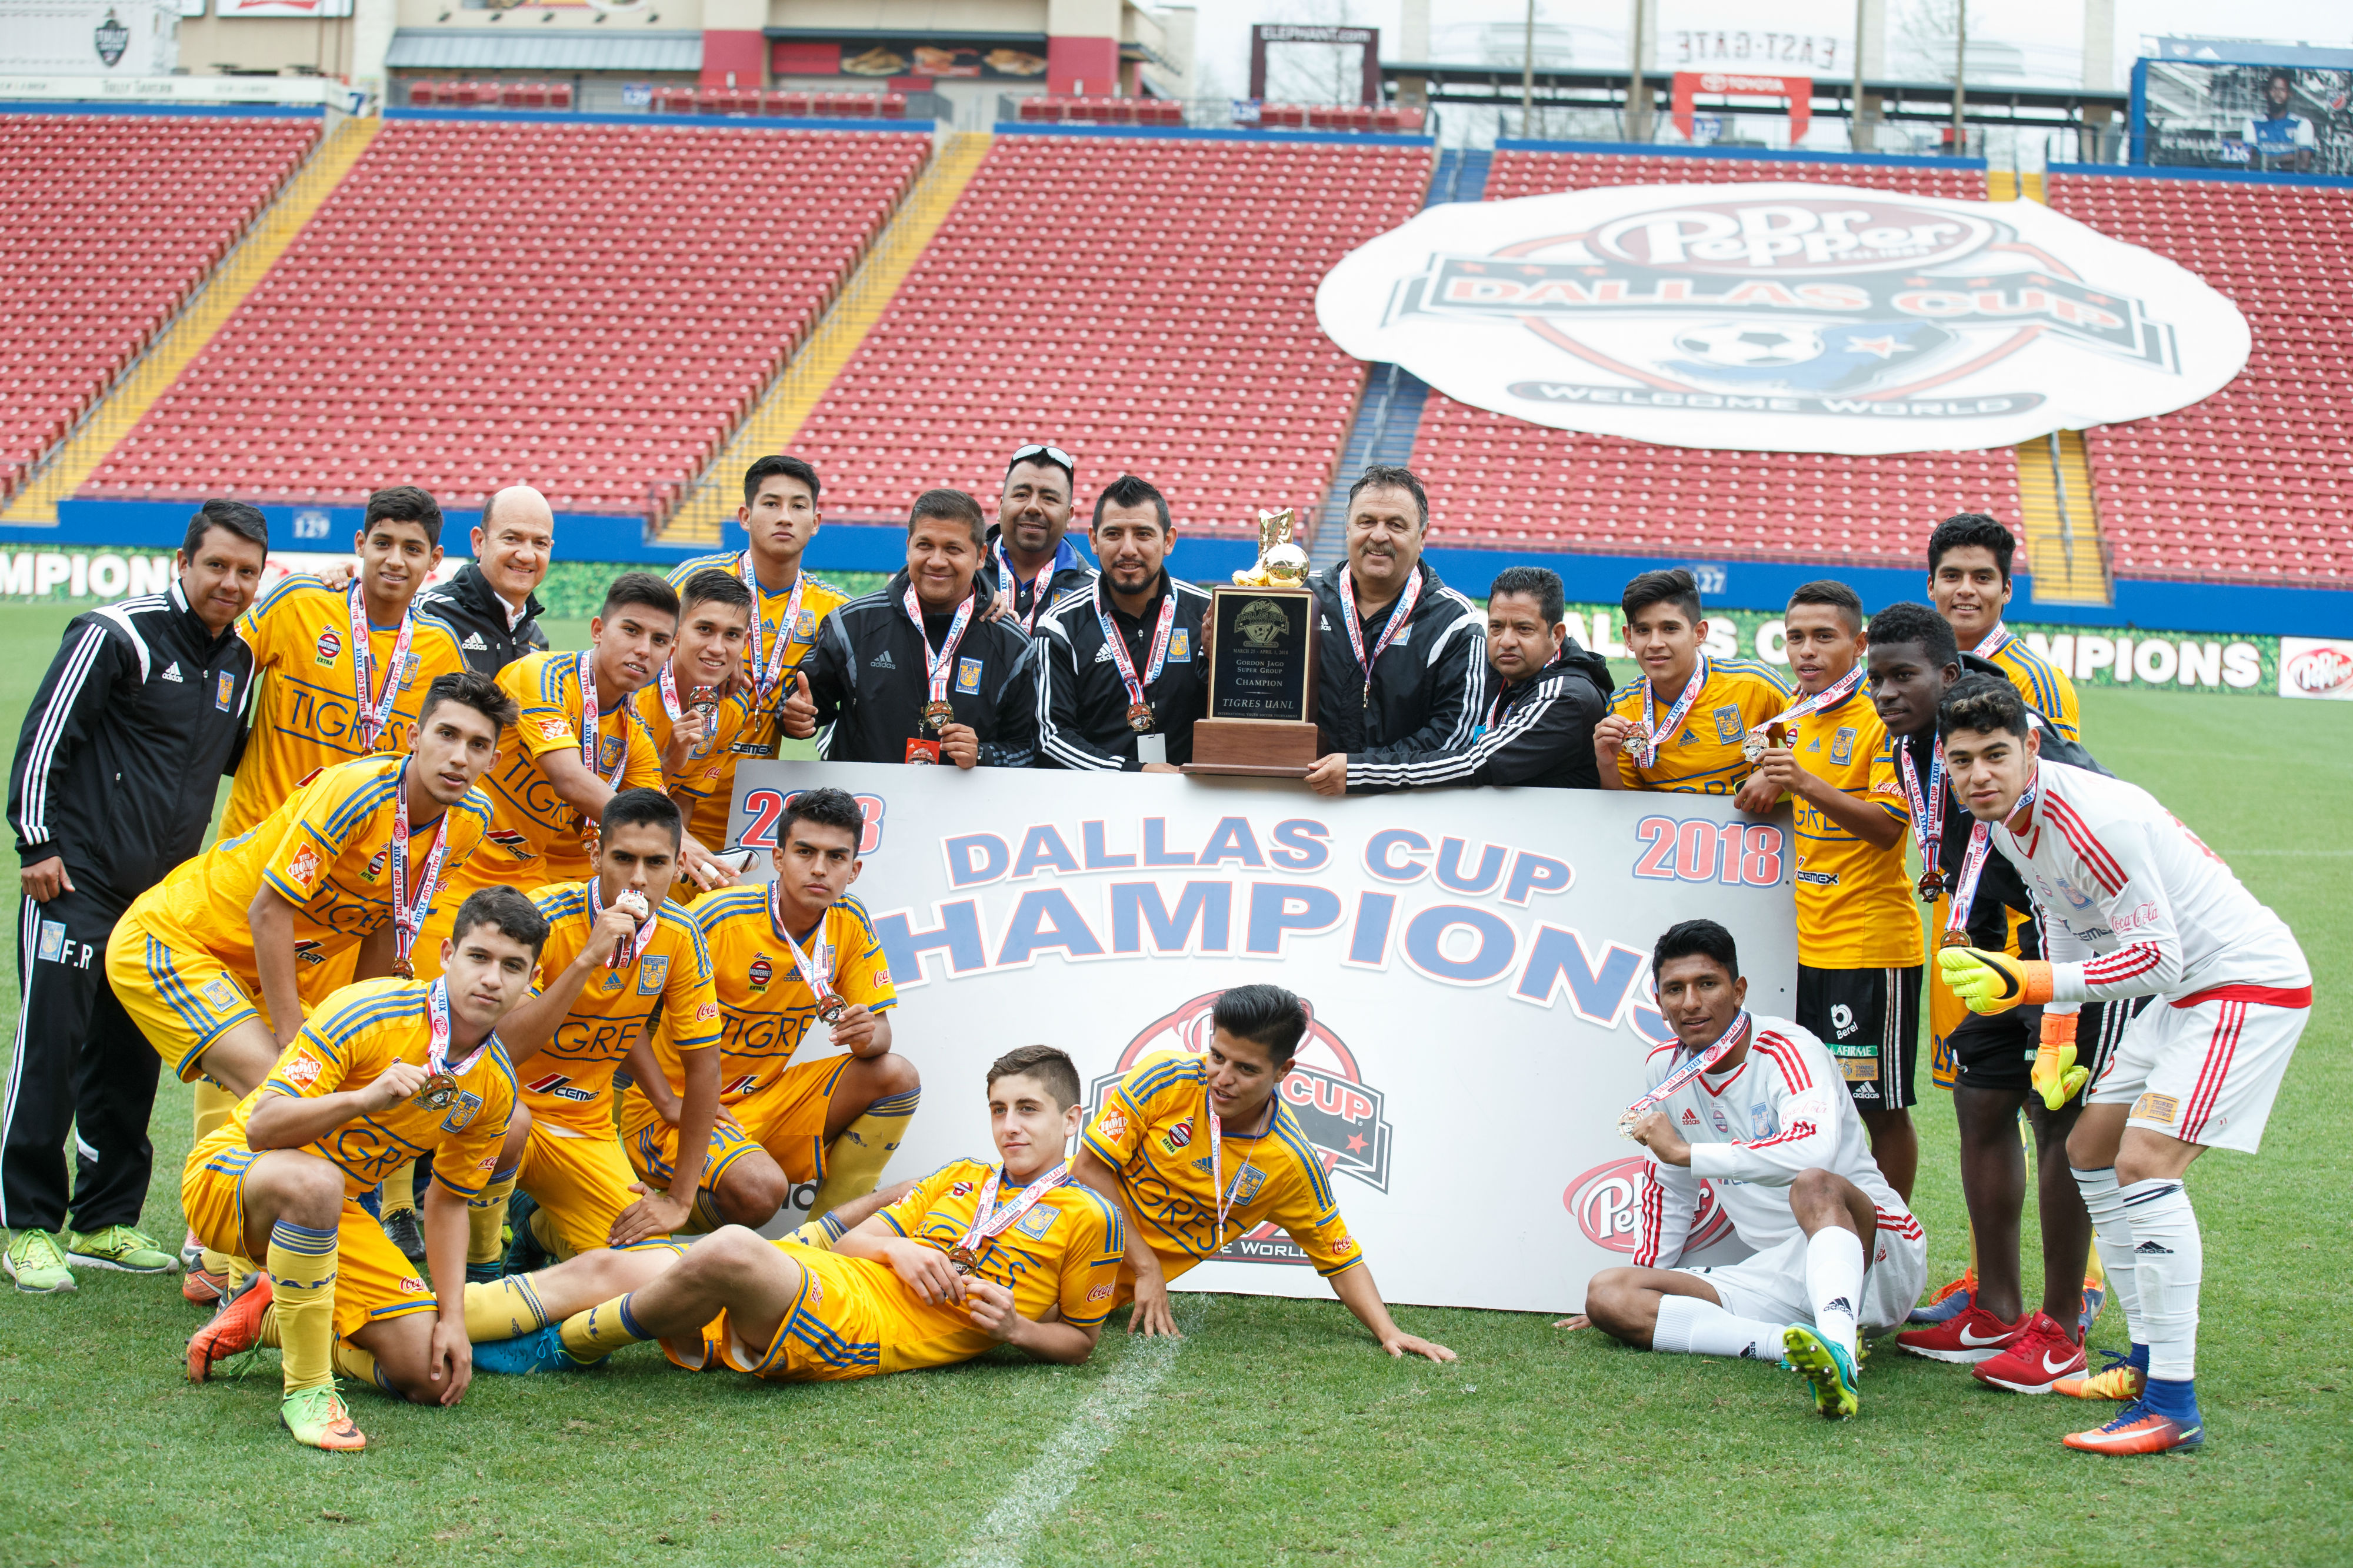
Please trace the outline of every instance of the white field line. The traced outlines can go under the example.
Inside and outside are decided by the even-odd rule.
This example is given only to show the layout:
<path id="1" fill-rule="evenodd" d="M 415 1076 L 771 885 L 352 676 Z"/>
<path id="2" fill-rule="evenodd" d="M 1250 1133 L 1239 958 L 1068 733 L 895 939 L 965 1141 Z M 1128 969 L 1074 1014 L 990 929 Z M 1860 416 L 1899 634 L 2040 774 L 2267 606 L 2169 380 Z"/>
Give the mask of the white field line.
<path id="1" fill-rule="evenodd" d="M 1172 1337 L 1155 1337 L 1132 1342 L 1121 1363 L 1093 1390 L 1031 1465 L 1013 1479 L 1002 1498 L 979 1524 L 955 1568 L 1018 1568 L 1045 1521 L 1069 1499 L 1095 1462 L 1109 1449 L 1148 1403 L 1170 1372 L 1184 1340 Z"/>

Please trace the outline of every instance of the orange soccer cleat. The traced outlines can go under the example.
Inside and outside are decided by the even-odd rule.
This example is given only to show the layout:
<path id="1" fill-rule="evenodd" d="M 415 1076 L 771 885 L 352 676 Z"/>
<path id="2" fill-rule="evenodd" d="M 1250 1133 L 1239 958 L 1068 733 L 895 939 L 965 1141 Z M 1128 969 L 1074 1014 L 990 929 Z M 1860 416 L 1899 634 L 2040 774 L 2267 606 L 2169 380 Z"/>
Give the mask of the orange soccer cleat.
<path id="1" fill-rule="evenodd" d="M 2158 1414 L 2138 1399 L 2123 1409 L 2113 1420 L 2099 1428 L 2065 1435 L 2063 1442 L 2070 1447 L 2087 1452 L 2124 1456 L 2143 1455 L 2193 1450 L 2203 1444 L 2202 1422 L 2194 1416 L 2188 1423 Z"/>
<path id="2" fill-rule="evenodd" d="M 191 1382 L 205 1382 L 216 1363 L 256 1348 L 259 1343 L 262 1317 L 273 1300 L 273 1289 L 268 1274 L 258 1270 L 248 1276 L 240 1288 L 224 1301 L 213 1318 L 189 1340 L 186 1351 L 187 1375 Z"/>

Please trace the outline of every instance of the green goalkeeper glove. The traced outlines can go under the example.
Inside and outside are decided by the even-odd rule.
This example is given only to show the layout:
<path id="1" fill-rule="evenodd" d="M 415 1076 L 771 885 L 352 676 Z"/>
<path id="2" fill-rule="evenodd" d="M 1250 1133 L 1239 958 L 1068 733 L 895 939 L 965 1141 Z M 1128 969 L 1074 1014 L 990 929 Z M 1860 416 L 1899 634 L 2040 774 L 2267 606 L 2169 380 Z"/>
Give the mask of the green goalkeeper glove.
<path id="1" fill-rule="evenodd" d="M 1936 957 L 1944 982 L 1957 998 L 1975 1014 L 1998 1014 L 2019 1006 L 2050 1001 L 2053 991 L 2051 964 L 1968 947 L 1941 949 Z"/>
<path id="2" fill-rule="evenodd" d="M 2090 1076 L 2088 1068 L 2075 1066 L 2078 1015 L 2073 1013 L 2060 1014 L 2046 1010 L 2042 1016 L 2041 1035 L 2031 1075 L 2031 1085 L 2051 1110 L 2059 1110 L 2080 1091 Z"/>

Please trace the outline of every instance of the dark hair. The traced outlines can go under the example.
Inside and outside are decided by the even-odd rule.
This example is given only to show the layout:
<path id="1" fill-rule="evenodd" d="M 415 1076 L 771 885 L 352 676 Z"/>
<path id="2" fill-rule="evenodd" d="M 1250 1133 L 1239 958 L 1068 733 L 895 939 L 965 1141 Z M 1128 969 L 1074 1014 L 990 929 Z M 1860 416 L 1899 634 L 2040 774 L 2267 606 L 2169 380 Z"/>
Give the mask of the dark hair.
<path id="1" fill-rule="evenodd" d="M 517 703 L 490 677 L 470 669 L 439 675 L 429 683 L 419 710 L 417 728 L 420 731 L 437 707 L 453 701 L 471 708 L 493 722 L 496 731 L 502 733 L 520 716 Z"/>
<path id="2" fill-rule="evenodd" d="M 992 1088 L 1001 1079 L 1013 1076 L 1032 1075 L 1038 1077 L 1053 1098 L 1058 1109 L 1066 1110 L 1081 1101 L 1082 1087 L 1079 1073 L 1070 1055 L 1057 1047 L 1040 1044 L 1018 1048 L 998 1058 L 988 1069 L 987 1083 Z"/>
<path id="3" fill-rule="evenodd" d="M 1064 473 L 1066 481 L 1075 488 L 1075 467 L 1052 456 L 1043 447 L 1054 444 L 1023 443 L 1024 446 L 1038 445 L 1042 448 L 1021 456 L 1008 458 L 1004 479 L 1008 483 L 1012 470 L 1020 466 L 1039 466 L 1052 467 Z"/>
<path id="4" fill-rule="evenodd" d="M 917 497 L 911 510 L 908 532 L 911 538 L 921 521 L 927 518 L 966 523 L 973 542 L 977 549 L 986 544 L 986 521 L 979 502 L 966 491 L 944 487 L 926 490 Z"/>
<path id="5" fill-rule="evenodd" d="M 754 504 L 764 482 L 771 477 L 783 476 L 795 479 L 807 486 L 813 504 L 821 494 L 818 475 L 811 465 L 800 458 L 785 455 L 768 455 L 759 458 L 747 468 L 744 481 L 744 504 L 747 509 Z"/>
<path id="6" fill-rule="evenodd" d="M 1426 530 L 1429 519 L 1429 507 L 1424 485 L 1410 469 L 1401 466 L 1374 465 L 1367 467 L 1351 487 L 1347 496 L 1347 507 L 1352 512 L 1354 501 L 1360 492 L 1371 488 L 1399 488 L 1410 493 L 1416 504 L 1420 524 Z"/>
<path id="7" fill-rule="evenodd" d="M 1651 973 L 1655 977 L 1668 961 L 1689 956 L 1701 956 L 1715 962 L 1735 980 L 1740 976 L 1735 939 L 1727 929 L 1713 920 L 1696 919 L 1677 923 L 1667 930 L 1656 942 L 1651 960 Z"/>
<path id="8" fill-rule="evenodd" d="M 669 829 L 675 848 L 681 840 L 683 826 L 679 807 L 668 795 L 649 787 L 635 787 L 618 791 L 609 798 L 600 818 L 600 831 L 607 837 L 619 828 L 649 825 Z"/>
<path id="9" fill-rule="evenodd" d="M 681 613 L 678 593 L 660 576 L 648 572 L 631 571 L 616 577 L 609 585 L 598 614 L 600 617 L 609 616 L 617 609 L 632 605 L 640 605 L 663 612 L 675 618 Z"/>
<path id="10" fill-rule="evenodd" d="M 1793 608 L 1801 604 L 1831 606 L 1841 612 L 1850 632 L 1862 631 L 1865 619 L 1862 603 L 1859 595 L 1849 586 L 1834 580 L 1818 580 L 1801 584 L 1789 595 L 1788 607 Z"/>
<path id="11" fill-rule="evenodd" d="M 512 886 L 496 885 L 477 889 L 467 898 L 458 911 L 450 940 L 457 942 L 476 927 L 488 925 L 530 950 L 535 959 L 543 948 L 549 931 L 549 922 L 532 900 Z"/>
<path id="12" fill-rule="evenodd" d="M 1097 494 L 1092 511 L 1092 522 L 1100 524 L 1106 505 L 1128 507 L 1151 504 L 1156 511 L 1160 527 L 1164 533 L 1170 531 L 1173 524 L 1170 510 L 1162 493 L 1147 481 L 1131 474 L 1124 474 Z"/>
<path id="13" fill-rule="evenodd" d="M 689 578 L 681 595 L 682 611 L 699 603 L 713 602 L 749 612 L 754 611 L 751 592 L 733 573 L 713 568 L 701 570 Z"/>
<path id="14" fill-rule="evenodd" d="M 1640 611 L 1654 605 L 1668 604 L 1686 611 L 1694 623 L 1704 617 L 1696 581 L 1688 570 L 1676 568 L 1641 573 L 1630 581 L 1621 594 L 1621 610 L 1630 623 Z"/>
<path id="15" fill-rule="evenodd" d="M 181 547 L 182 553 L 193 561 L 206 531 L 218 527 L 238 537 L 268 548 L 269 535 L 267 521 L 259 509 L 246 502 L 218 499 L 204 501 L 191 519 Z"/>
<path id="16" fill-rule="evenodd" d="M 377 489 L 368 496 L 363 524 L 363 533 L 378 520 L 416 524 L 422 529 L 428 543 L 438 546 L 443 523 L 443 513 L 431 493 L 416 486 L 401 485 Z"/>
<path id="17" fill-rule="evenodd" d="M 1223 991 L 1213 1006 L 1213 1025 L 1219 1030 L 1267 1046 L 1276 1067 L 1291 1062 L 1307 1028 L 1308 1016 L 1304 1003 L 1297 994 L 1280 986 L 1253 983 Z"/>
<path id="18" fill-rule="evenodd" d="M 1946 692 L 1937 710 L 1937 736 L 1942 741 L 1957 731 L 1995 732 L 2003 731 L 2023 739 L 2031 730 L 2027 705 L 2007 679 L 1977 672 L 1965 675 Z"/>
<path id="19" fill-rule="evenodd" d="M 853 847 L 862 845 L 865 821 L 863 809 L 853 795 L 839 788 L 823 787 L 798 792 L 786 800 L 775 829 L 776 845 L 783 846 L 786 830 L 797 822 L 806 820 L 818 826 L 848 831 L 852 835 Z"/>
<path id="20" fill-rule="evenodd" d="M 1943 555 L 1956 548 L 1982 547 L 1991 551 L 2005 584 L 2010 579 L 2016 542 L 2010 530 L 1988 514 L 1964 512 L 1948 518 L 1933 531 L 1927 548 L 1928 570 L 1933 576 Z"/>
<path id="21" fill-rule="evenodd" d="M 1911 602 L 1902 602 L 1883 607 L 1869 623 L 1867 643 L 1874 647 L 1909 643 L 1919 644 L 1931 664 L 1939 667 L 1959 663 L 1957 641 L 1948 621 L 1931 606 Z"/>
<path id="22" fill-rule="evenodd" d="M 1559 575 L 1548 569 L 1521 565 L 1504 568 L 1491 584 L 1489 600 L 1506 595 L 1523 595 L 1535 600 L 1546 626 L 1561 625 L 1565 610 L 1565 589 Z"/>

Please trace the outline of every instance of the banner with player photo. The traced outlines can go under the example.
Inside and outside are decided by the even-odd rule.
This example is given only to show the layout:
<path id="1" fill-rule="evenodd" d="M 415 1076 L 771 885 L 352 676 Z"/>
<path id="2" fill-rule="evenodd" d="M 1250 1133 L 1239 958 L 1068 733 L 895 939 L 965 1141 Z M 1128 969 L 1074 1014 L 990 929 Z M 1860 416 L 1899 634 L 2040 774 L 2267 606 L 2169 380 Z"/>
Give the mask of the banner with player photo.
<path id="1" fill-rule="evenodd" d="M 2258 172 L 2332 174 L 2353 173 L 2353 56 L 2330 50 L 2338 65 L 2234 63 L 2168 58 L 2141 60 L 2136 67 L 2134 132 L 2141 161 L 2153 164 Z"/>
<path id="2" fill-rule="evenodd" d="M 740 770 L 731 836 L 749 847 L 772 847 L 776 817 L 794 791 L 825 784 L 856 793 L 868 816 L 856 895 L 874 916 L 898 994 L 893 1046 L 922 1071 L 925 1100 L 886 1180 L 919 1174 L 959 1155 L 993 1158 L 983 1090 L 987 1065 L 1008 1049 L 1043 1041 L 1071 1052 L 1096 1107 L 1118 1075 L 1155 1052 L 1203 1050 L 1218 993 L 1252 981 L 1282 984 L 1308 1000 L 1312 1031 L 1282 1089 L 1331 1172 L 1343 1211 L 1389 1300 L 1520 1310 L 1573 1309 L 1589 1275 L 1631 1253 L 1641 1151 L 1615 1133 L 1617 1116 L 1641 1093 L 1644 1057 L 1668 1033 L 1654 1010 L 1647 956 L 1660 931 L 1703 914 L 1735 931 L 1755 1011 L 1787 1016 L 1794 1003 L 1793 841 L 1788 816 L 1759 821 L 1710 797 L 1528 790 L 1451 791 L 1334 799 L 1239 779 L 749 762 Z M 1329 1289 L 1282 1233 L 1252 1232 L 1183 1278 L 1179 1289 L 1314 1298 Z M 1740 1253 L 1712 1205 L 1694 1233 L 1714 1262 Z"/>

